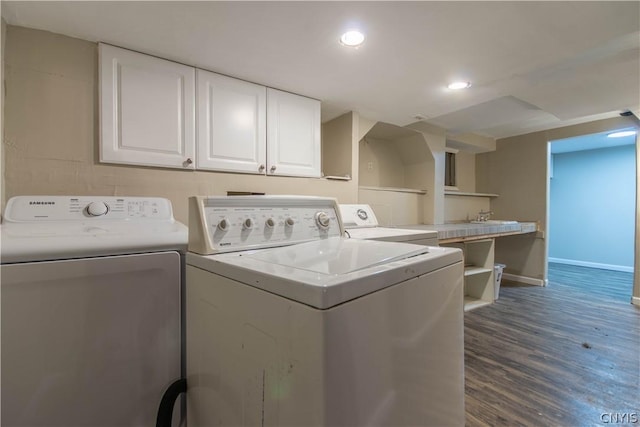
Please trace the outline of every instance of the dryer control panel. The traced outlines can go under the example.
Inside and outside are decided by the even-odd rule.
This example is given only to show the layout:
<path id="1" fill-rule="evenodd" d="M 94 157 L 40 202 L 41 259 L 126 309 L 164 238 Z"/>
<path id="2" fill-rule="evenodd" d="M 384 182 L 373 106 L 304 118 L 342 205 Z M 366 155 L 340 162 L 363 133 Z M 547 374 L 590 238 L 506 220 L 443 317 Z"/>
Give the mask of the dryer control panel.
<path id="1" fill-rule="evenodd" d="M 146 197 L 77 196 L 18 196 L 10 199 L 5 210 L 5 220 L 9 222 L 79 221 L 85 221 L 110 220 L 114 221 L 147 220 L 156 220 L 173 221 L 173 215 L 170 201 L 164 198 Z"/>
<path id="2" fill-rule="evenodd" d="M 189 251 L 201 254 L 211 254 L 287 245 L 331 237 L 342 236 L 344 231 L 335 199 L 329 198 L 297 196 L 253 196 L 203 197 L 199 196 L 189 198 Z"/>

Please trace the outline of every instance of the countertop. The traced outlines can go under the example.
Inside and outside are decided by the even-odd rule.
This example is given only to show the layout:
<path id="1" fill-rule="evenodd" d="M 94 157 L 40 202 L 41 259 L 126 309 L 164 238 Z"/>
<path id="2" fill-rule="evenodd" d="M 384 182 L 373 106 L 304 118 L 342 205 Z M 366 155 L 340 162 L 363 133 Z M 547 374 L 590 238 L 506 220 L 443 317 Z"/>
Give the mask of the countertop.
<path id="1" fill-rule="evenodd" d="M 459 223 L 437 224 L 403 225 L 397 228 L 424 230 L 434 230 L 438 232 L 438 240 L 450 242 L 459 241 L 472 240 L 483 238 L 491 238 L 518 234 L 533 233 L 537 232 L 537 222 L 519 222 L 514 224 L 476 223 Z"/>

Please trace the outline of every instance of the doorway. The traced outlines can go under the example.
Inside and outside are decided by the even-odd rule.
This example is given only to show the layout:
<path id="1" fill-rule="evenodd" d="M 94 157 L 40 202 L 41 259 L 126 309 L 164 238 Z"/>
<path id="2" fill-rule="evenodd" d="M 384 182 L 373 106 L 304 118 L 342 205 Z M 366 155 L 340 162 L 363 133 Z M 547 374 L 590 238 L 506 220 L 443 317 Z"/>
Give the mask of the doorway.
<path id="1" fill-rule="evenodd" d="M 606 294 L 615 299 L 630 300 L 633 290 L 636 201 L 636 134 L 617 137 L 611 137 L 612 132 L 607 132 L 553 141 L 549 142 L 549 179 L 548 270 L 549 282 L 571 282 L 577 289 L 585 292 Z"/>

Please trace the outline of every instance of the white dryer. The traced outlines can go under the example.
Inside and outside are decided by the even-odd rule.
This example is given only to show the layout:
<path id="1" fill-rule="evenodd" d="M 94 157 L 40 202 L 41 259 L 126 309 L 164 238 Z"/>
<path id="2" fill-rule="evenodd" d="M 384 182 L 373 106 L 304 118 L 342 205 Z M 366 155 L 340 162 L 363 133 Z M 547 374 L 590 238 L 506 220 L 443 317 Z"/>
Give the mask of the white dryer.
<path id="1" fill-rule="evenodd" d="M 171 204 L 167 199 L 126 197 L 22 196 L 9 199 L 1 229 L 1 357 L 2 426 L 155 426 L 158 407 L 164 391 L 173 381 L 182 376 L 181 355 L 181 287 L 187 239 L 187 228 L 173 219 Z"/>
<path id="2" fill-rule="evenodd" d="M 186 296 L 187 326 L 187 417 L 189 426 L 267 425 L 276 426 L 337 426 L 464 425 L 463 297 L 463 268 L 461 252 L 457 249 L 344 238 L 337 204 L 334 199 L 305 197 L 249 196 L 245 197 L 191 197 L 190 202 L 189 251 L 187 255 Z"/>
<path id="3" fill-rule="evenodd" d="M 382 227 L 380 226 L 373 210 L 368 204 L 339 204 L 342 221 L 347 232 L 351 238 L 373 240 L 410 243 L 429 246 L 438 246 L 438 235 L 437 231 Z"/>

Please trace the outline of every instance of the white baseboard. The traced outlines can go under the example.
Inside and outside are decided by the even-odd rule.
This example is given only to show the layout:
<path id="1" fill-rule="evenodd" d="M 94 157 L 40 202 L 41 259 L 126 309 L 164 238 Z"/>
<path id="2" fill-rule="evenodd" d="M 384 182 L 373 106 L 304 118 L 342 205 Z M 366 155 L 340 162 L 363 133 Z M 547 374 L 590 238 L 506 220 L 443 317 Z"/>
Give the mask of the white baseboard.
<path id="1" fill-rule="evenodd" d="M 511 274 L 507 273 L 503 273 L 502 279 L 509 281 L 526 284 L 537 286 L 545 286 L 547 285 L 544 280 L 530 277 Z"/>
<path id="2" fill-rule="evenodd" d="M 549 257 L 548 260 L 549 262 L 579 266 L 586 267 L 625 272 L 633 272 L 635 268 L 627 266 L 617 265 L 598 263 L 568 259 L 556 258 Z"/>
<path id="3" fill-rule="evenodd" d="M 631 302 L 633 305 L 640 306 L 640 297 L 636 297 L 634 295 L 631 300 Z"/>

